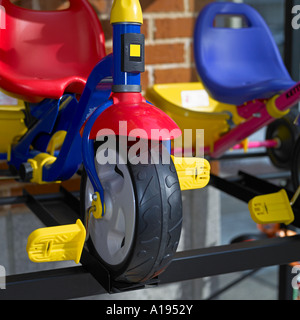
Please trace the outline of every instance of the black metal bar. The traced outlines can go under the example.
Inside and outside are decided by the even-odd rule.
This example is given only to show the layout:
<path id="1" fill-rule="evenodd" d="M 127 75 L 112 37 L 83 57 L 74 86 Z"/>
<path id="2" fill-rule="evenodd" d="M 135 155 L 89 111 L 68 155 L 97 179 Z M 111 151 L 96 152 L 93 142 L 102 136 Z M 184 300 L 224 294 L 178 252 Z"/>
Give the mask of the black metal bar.
<path id="1" fill-rule="evenodd" d="M 53 226 L 75 223 L 79 216 L 78 211 L 80 207 L 76 207 L 77 203 L 73 201 L 77 200 L 79 205 L 79 201 L 66 190 L 62 188 L 62 192 L 58 193 L 56 197 L 40 197 L 39 201 L 37 197 L 30 194 L 25 190 L 23 191 L 26 198 L 26 204 L 37 217 L 48 227 Z M 73 203 L 70 206 L 69 203 Z"/>
<path id="2" fill-rule="evenodd" d="M 28 199 L 26 195 L 22 195 L 22 196 L 0 197 L 0 206 L 2 205 L 21 204 L 25 204 Z M 65 195 L 62 193 L 50 193 L 48 194 L 42 194 L 34 195 L 34 198 L 39 201 L 55 201 L 64 199 Z M 72 195 L 75 196 L 79 193 L 77 192 L 73 193 L 72 191 Z"/>
<path id="3" fill-rule="evenodd" d="M 291 172 L 289 171 L 280 171 L 276 172 L 273 172 L 261 174 L 258 175 L 257 178 L 265 180 L 271 180 L 280 179 L 287 180 L 291 179 Z"/>
<path id="4" fill-rule="evenodd" d="M 0 204 L 1 206 L 4 205 L 18 204 L 22 204 L 26 203 L 27 199 L 27 197 L 25 196 L 13 196 L 11 197 L 0 197 Z"/>
<path id="5" fill-rule="evenodd" d="M 82 255 L 80 261 L 84 267 L 98 282 L 105 290 L 105 291 L 110 293 L 112 290 L 112 284 L 109 272 L 108 271 L 96 258 L 91 255 L 90 255 L 88 251 L 84 249 L 82 253 Z"/>
<path id="6" fill-rule="evenodd" d="M 157 279 L 150 280 L 145 283 L 140 283 L 134 284 L 117 282 L 112 280 L 109 271 L 93 256 L 84 248 L 81 258 L 80 262 L 84 267 L 98 282 L 105 290 L 106 293 L 116 293 L 133 290 L 141 289 L 145 288 L 145 285 L 157 285 L 158 281 Z"/>
<path id="7" fill-rule="evenodd" d="M 8 177 L 13 179 L 18 175 L 12 174 L 12 172 L 10 170 L 0 170 L 0 176 L 3 176 Z"/>
<path id="8" fill-rule="evenodd" d="M 23 299 L 56 299 L 67 299 L 98 294 L 106 292 L 113 293 L 144 288 L 147 284 L 154 285 L 158 283 L 164 284 L 222 274 L 260 268 L 273 265 L 285 265 L 291 262 L 300 260 L 300 236 L 272 239 L 238 243 L 224 246 L 205 248 L 177 253 L 172 262 L 165 272 L 156 279 L 146 284 L 141 284 L 134 285 L 115 282 L 111 280 L 109 273 L 101 263 L 84 249 L 82 255 L 81 262 L 83 266 L 59 271 L 53 270 L 46 272 L 11 276 L 7 277 L 7 290 L 0 290 L 0 298 L 5 299 L 11 295 L 15 300 L 19 297 Z M 261 191 L 266 192 L 267 190 L 276 191 L 279 187 L 240 171 L 237 179 L 226 180 L 212 175 L 212 185 L 245 201 L 249 201 L 254 196 Z M 44 197 L 44 201 L 40 201 L 25 191 L 22 200 L 26 199 L 26 204 L 41 220 L 47 227 L 60 224 L 57 214 L 52 214 L 47 207 L 50 202 L 55 210 L 55 205 L 60 206 L 63 201 L 78 205 L 77 199 L 69 195 L 67 190 L 62 190 L 59 197 Z M 73 286 L 80 289 L 82 281 L 92 282 L 90 291 L 85 287 L 81 290 L 73 289 L 72 294 L 69 289 Z M 43 294 L 37 294 L 38 288 L 43 288 Z M 61 199 L 61 203 L 53 204 L 57 199 Z M 56 291 L 60 292 L 56 297 Z M 71 212 L 75 211 L 70 208 Z M 55 291 L 53 288 L 55 283 Z"/>
<path id="9" fill-rule="evenodd" d="M 211 175 L 210 185 L 238 199 L 247 203 L 256 196 L 266 194 L 279 192 L 281 189 L 285 189 L 288 195 L 289 199 L 291 199 L 294 193 L 291 191 L 262 179 L 261 179 L 240 171 L 236 177 L 230 178 L 221 178 L 215 175 Z M 292 225 L 298 228 L 300 227 L 300 202 L 299 198 L 293 206 L 293 210 L 295 218 Z"/>
<path id="10" fill-rule="evenodd" d="M 255 269 L 275 265 L 286 265 L 291 262 L 300 260 L 300 235 L 291 237 L 270 239 L 250 242 L 245 242 L 222 246 L 206 248 L 177 253 L 172 262 L 165 272 L 157 278 L 160 284 L 165 284 L 194 279 L 223 274 Z M 0 299 L 67 299 L 84 297 L 107 292 L 91 274 L 85 267 L 75 267 L 48 271 L 37 272 L 29 274 L 10 276 L 7 277 L 6 290 L 0 290 Z M 133 286 L 120 283 L 112 292 L 143 288 L 143 285 Z"/>
<path id="11" fill-rule="evenodd" d="M 79 200 L 73 196 L 65 189 L 61 188 L 63 196 L 59 203 L 52 205 L 52 210 L 48 210 L 47 205 L 47 201 L 44 203 L 35 199 L 35 197 L 31 195 L 26 191 L 24 189 L 24 193 L 26 197 L 26 204 L 39 219 L 48 227 L 53 226 L 70 223 L 74 223 L 79 217 L 78 211 L 79 209 Z M 144 284 L 121 284 L 113 282 L 109 272 L 100 262 L 100 261 L 93 256 L 84 248 L 82 254 L 80 261 L 84 268 L 99 282 L 106 292 L 122 292 L 120 291 L 135 289 L 144 287 Z M 63 205 L 70 205 L 68 213 L 64 209 L 62 215 L 57 208 Z M 158 282 L 156 280 L 152 282 Z"/>
<path id="12" fill-rule="evenodd" d="M 286 192 L 290 200 L 294 196 L 294 192 L 283 187 L 272 183 L 265 180 L 246 173 L 244 172 L 239 172 L 239 176 L 242 177 L 242 183 L 253 190 L 257 191 L 257 195 L 261 195 L 271 193 L 275 193 L 283 189 L 285 189 Z M 299 213 L 300 215 L 300 209 L 299 207 L 300 201 L 296 201 L 296 202 L 293 206 L 293 210 L 295 217 L 294 225 L 296 226 L 300 226 Z"/>
<path id="13" fill-rule="evenodd" d="M 134 284 L 111 282 L 107 282 L 107 275 L 101 265 L 89 255 L 87 251 L 84 251 L 82 261 L 87 265 L 83 266 L 70 267 L 16 275 L 10 275 L 6 277 L 6 289 L 0 290 L 0 300 L 62 300 L 78 298 L 110 293 L 116 293 L 146 288 L 144 284 Z M 157 279 L 147 282 L 147 285 L 157 285 L 158 281 Z"/>
<path id="14" fill-rule="evenodd" d="M 72 208 L 73 211 L 77 213 L 79 219 L 80 215 L 80 201 L 77 196 L 72 193 L 68 191 L 63 187 L 61 185 L 60 190 L 61 194 L 62 193 L 64 198 L 64 202 L 71 208 Z M 79 197 L 79 194 L 78 195 Z"/>
<path id="15" fill-rule="evenodd" d="M 254 197 L 258 195 L 255 191 L 251 189 L 246 186 L 241 184 L 242 179 L 243 178 L 239 176 L 235 178 L 237 179 L 232 180 L 221 178 L 215 175 L 211 174 L 210 181 L 210 185 L 211 185 L 220 190 L 232 196 L 241 200 L 241 201 L 248 202 Z"/>
<path id="16" fill-rule="evenodd" d="M 252 190 L 255 190 L 257 194 L 275 193 L 282 189 L 282 187 L 276 185 L 265 180 L 258 178 L 254 176 L 241 171 L 239 171 L 238 174 L 242 179 L 242 184 L 246 186 Z"/>
<path id="17" fill-rule="evenodd" d="M 300 235 L 290 237 L 278 238 L 239 243 L 223 246 L 206 248 L 202 249 L 188 251 L 177 253 L 174 259 L 166 271 L 159 278 L 161 284 L 182 281 L 235 272 L 256 269 L 269 266 L 287 264 L 300 260 Z"/>
<path id="18" fill-rule="evenodd" d="M 98 260 L 91 255 L 83 248 L 82 256 L 80 261 L 88 272 L 103 286 L 105 290 L 109 292 L 112 290 L 112 286 L 109 273 Z M 27 191 L 24 190 L 24 193 L 27 199 L 26 204 L 32 211 L 47 227 L 56 226 L 63 224 L 58 217 L 51 213 L 52 212 L 45 207 L 40 201 L 36 200 L 34 196 L 30 195 Z M 67 193 L 69 192 L 63 189 L 64 199 L 68 198 L 70 201 L 70 197 Z M 74 217 L 69 223 L 73 223 L 78 217 Z M 76 199 L 71 199 L 73 202 Z"/>
<path id="19" fill-rule="evenodd" d="M 223 161 L 232 160 L 238 160 L 254 158 L 259 158 L 266 157 L 269 155 L 265 152 L 250 152 L 248 153 L 228 153 L 217 159 L 210 159 L 213 160 Z"/>
<path id="20" fill-rule="evenodd" d="M 258 178 L 241 171 L 240 170 L 237 177 L 231 178 L 226 179 L 211 175 L 211 185 L 220 190 L 238 199 L 247 203 L 256 196 L 271 193 L 275 193 L 284 188 L 290 200 L 293 197 L 294 193 L 287 189 L 276 185 L 263 179 Z M 299 198 L 293 206 L 293 210 L 295 219 L 292 224 L 295 227 L 300 228 L 300 200 Z"/>
<path id="21" fill-rule="evenodd" d="M 25 190 L 23 190 L 23 192 L 26 197 L 26 204 L 32 211 L 42 222 L 44 224 L 48 227 L 55 226 L 59 225 L 59 223 L 39 201 Z"/>
<path id="22" fill-rule="evenodd" d="M 281 300 L 293 300 L 293 296 L 292 279 L 292 278 L 296 275 L 291 272 L 293 268 L 289 265 L 283 265 L 279 267 L 279 282 L 278 299 Z"/>
<path id="23" fill-rule="evenodd" d="M 80 266 L 78 267 L 74 267 L 36 272 L 18 275 L 7 276 L 6 281 L 6 289 L 0 290 L 0 300 L 63 300 L 83 297 L 106 293 L 106 291 L 84 267 Z"/>

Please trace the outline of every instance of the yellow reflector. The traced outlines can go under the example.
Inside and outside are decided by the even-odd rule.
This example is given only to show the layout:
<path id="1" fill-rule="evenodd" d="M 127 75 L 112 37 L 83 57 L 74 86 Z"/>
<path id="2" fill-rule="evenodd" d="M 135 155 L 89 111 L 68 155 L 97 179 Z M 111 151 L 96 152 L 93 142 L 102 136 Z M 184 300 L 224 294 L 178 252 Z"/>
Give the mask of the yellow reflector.
<path id="1" fill-rule="evenodd" d="M 31 233 L 28 239 L 26 250 L 27 250 L 28 256 L 31 261 L 39 263 L 43 262 L 62 261 L 74 260 L 77 263 L 79 263 L 85 240 L 86 236 L 86 230 L 79 218 L 75 224 L 65 225 L 38 229 Z"/>
<path id="2" fill-rule="evenodd" d="M 187 190 L 204 188 L 209 182 L 210 178 L 210 164 L 206 159 L 202 158 L 198 158 L 192 157 L 193 158 L 181 157 L 176 157 L 172 156 L 173 161 L 176 169 L 179 180 L 181 190 Z"/>
<path id="3" fill-rule="evenodd" d="M 133 57 L 141 57 L 141 46 L 137 44 L 130 44 L 130 56 Z"/>
<path id="4" fill-rule="evenodd" d="M 251 216 L 254 221 L 259 224 L 278 223 L 284 223 L 287 225 L 294 221 L 294 216 L 293 211 L 291 207 L 290 201 L 286 192 L 283 188 L 282 190 L 276 193 L 258 196 L 254 198 L 250 201 L 248 205 Z"/>

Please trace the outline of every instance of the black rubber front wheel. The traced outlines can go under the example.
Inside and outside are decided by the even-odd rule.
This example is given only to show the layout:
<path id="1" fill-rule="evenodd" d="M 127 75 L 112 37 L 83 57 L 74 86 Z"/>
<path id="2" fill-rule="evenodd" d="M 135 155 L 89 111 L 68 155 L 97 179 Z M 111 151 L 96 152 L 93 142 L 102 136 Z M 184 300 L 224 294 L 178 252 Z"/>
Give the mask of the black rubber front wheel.
<path id="1" fill-rule="evenodd" d="M 95 219 L 92 215 L 87 225 L 87 213 L 92 201 L 94 191 L 85 171 L 83 169 L 81 184 L 81 204 L 82 220 L 86 222 L 88 234 L 87 246 L 90 252 L 100 260 L 110 272 L 113 278 L 117 281 L 129 282 L 133 283 L 144 282 L 163 272 L 171 261 L 179 242 L 182 224 L 182 206 L 181 193 L 177 174 L 171 158 L 168 164 L 133 164 L 128 161 L 126 165 L 119 162 L 115 164 L 99 164 L 95 157 L 95 164 L 98 175 L 104 189 L 104 193 L 106 210 L 103 219 Z M 116 155 L 119 160 L 119 154 L 116 150 Z M 150 149 L 148 152 L 150 158 Z"/>

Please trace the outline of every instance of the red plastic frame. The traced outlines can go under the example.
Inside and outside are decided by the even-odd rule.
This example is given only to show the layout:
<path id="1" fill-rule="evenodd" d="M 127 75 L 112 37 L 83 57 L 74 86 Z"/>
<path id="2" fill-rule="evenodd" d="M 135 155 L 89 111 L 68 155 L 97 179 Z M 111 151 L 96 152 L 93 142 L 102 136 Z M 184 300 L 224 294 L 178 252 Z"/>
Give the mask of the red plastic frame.
<path id="1" fill-rule="evenodd" d="M 56 11 L 40 11 L 30 10 L 15 6 L 8 0 L 0 0 L 0 4 L 5 10 L 6 29 L 0 29 L 0 87 L 20 99 L 31 102 L 37 102 L 43 98 L 60 98 L 64 92 L 81 93 L 85 85 L 87 78 L 95 65 L 105 56 L 105 42 L 103 30 L 97 15 L 87 0 L 70 0 L 70 7 L 64 10 Z"/>
<path id="2" fill-rule="evenodd" d="M 101 129 L 111 129 L 116 136 L 126 136 L 135 138 L 139 137 L 142 139 L 168 141 L 181 136 L 182 132 L 173 120 L 161 110 L 146 102 L 146 101 L 140 93 L 114 93 L 111 98 L 113 99 L 113 105 L 102 112 L 100 117 L 98 117 L 93 126 L 90 135 L 89 139 L 95 139 L 101 135 L 106 135 L 105 130 L 101 131 Z M 159 132 L 159 135 L 155 134 Z M 84 125 L 81 131 L 82 132 Z"/>

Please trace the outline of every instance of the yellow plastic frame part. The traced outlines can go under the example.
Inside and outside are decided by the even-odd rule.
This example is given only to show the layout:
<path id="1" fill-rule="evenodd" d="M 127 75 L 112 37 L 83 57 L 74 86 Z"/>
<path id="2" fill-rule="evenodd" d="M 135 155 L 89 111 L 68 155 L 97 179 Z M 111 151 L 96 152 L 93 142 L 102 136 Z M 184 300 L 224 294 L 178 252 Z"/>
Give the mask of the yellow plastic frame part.
<path id="1" fill-rule="evenodd" d="M 114 0 L 112 7 L 110 20 L 111 24 L 118 23 L 138 23 L 143 24 L 143 16 L 142 11 L 139 0 Z"/>
<path id="2" fill-rule="evenodd" d="M 60 147 L 61 147 L 64 141 L 67 134 L 67 132 L 63 130 L 59 130 L 61 131 L 58 131 L 52 136 L 47 148 L 47 152 L 51 155 L 54 156 L 54 152 Z"/>
<path id="3" fill-rule="evenodd" d="M 276 105 L 276 101 L 279 96 L 280 95 L 276 95 L 268 101 L 266 107 L 267 111 L 272 118 L 278 119 L 283 117 L 288 114 L 290 110 L 289 109 L 285 111 L 279 110 Z"/>
<path id="4" fill-rule="evenodd" d="M 185 157 L 177 157 L 171 156 L 175 166 L 177 173 L 180 185 L 181 191 L 188 190 L 204 188 L 209 183 L 210 179 L 210 164 L 206 159 L 202 158 L 197 158 L 193 157 L 189 158 Z"/>
<path id="5" fill-rule="evenodd" d="M 279 223 L 283 223 L 288 225 L 294 221 L 294 215 L 289 198 L 285 190 L 283 189 L 279 191 L 279 192 L 255 197 L 248 203 L 248 207 L 253 221 L 259 224 Z"/>
<path id="6" fill-rule="evenodd" d="M 238 113 L 237 106 L 221 103 L 211 98 L 207 92 L 202 82 L 192 82 L 188 83 L 177 83 L 157 84 L 152 87 L 147 89 L 146 94 L 146 99 L 162 110 L 174 120 L 183 132 L 182 140 L 185 148 L 196 148 L 196 133 L 199 128 L 203 129 L 205 133 L 204 138 L 204 147 L 209 148 L 210 152 L 213 152 L 215 142 L 224 134 L 230 130 L 230 121 L 237 125 L 245 121 L 245 119 L 241 118 Z M 185 140 L 185 129 L 192 130 L 193 138 L 188 141 Z M 206 96 L 207 105 L 200 101 L 199 105 L 195 104 L 198 100 L 198 94 Z M 184 97 L 191 97 L 192 104 L 186 104 Z"/>
<path id="7" fill-rule="evenodd" d="M 33 169 L 33 177 L 31 180 L 31 182 L 41 184 L 49 183 L 43 181 L 43 168 L 46 164 L 47 165 L 54 163 L 56 161 L 56 157 L 53 156 L 46 153 L 41 153 L 36 156 L 36 157 L 32 159 L 28 159 L 28 163 L 30 163 Z M 56 183 L 60 183 L 60 181 L 56 181 Z"/>
<path id="8" fill-rule="evenodd" d="M 28 129 L 27 128 L 24 121 L 25 118 L 23 110 L 24 110 L 24 105 L 19 101 L 17 105 L 0 105 L 0 124 L 1 128 L 0 143 L 0 153 L 7 153 L 7 160 L 10 161 L 10 155 L 11 145 L 16 142 L 19 138 L 25 134 Z"/>
<path id="9" fill-rule="evenodd" d="M 86 237 L 86 231 L 80 219 L 78 219 L 75 224 L 44 228 L 38 229 L 34 231 L 29 235 L 26 249 L 28 254 L 29 259 L 33 262 L 38 263 L 58 261 L 67 261 L 72 260 L 79 264 Z"/>
<path id="10" fill-rule="evenodd" d="M 130 57 L 141 57 L 141 45 L 137 44 L 130 44 Z"/>

